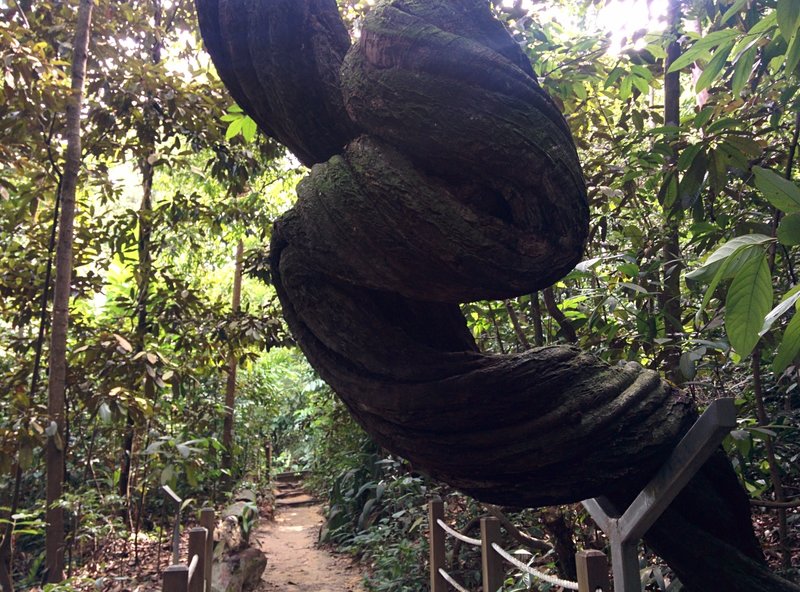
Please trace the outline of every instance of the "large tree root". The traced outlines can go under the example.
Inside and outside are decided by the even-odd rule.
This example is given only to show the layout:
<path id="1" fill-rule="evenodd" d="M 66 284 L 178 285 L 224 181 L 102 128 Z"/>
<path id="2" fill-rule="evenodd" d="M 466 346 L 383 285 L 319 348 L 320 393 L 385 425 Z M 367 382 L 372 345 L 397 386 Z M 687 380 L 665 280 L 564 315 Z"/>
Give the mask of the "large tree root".
<path id="1" fill-rule="evenodd" d="M 623 507 L 664 461 L 697 415 L 688 398 L 654 374 L 634 364 L 613 367 L 572 347 L 539 348 L 513 357 L 479 353 L 457 305 L 477 299 L 502 299 L 542 289 L 567 273 L 580 260 L 588 228 L 588 210 L 580 164 L 565 120 L 536 82 L 528 60 L 482 0 L 392 0 L 375 7 L 362 25 L 359 42 L 351 48 L 333 0 L 196 0 L 203 36 L 222 77 L 237 101 L 270 134 L 285 144 L 313 171 L 300 185 L 298 205 L 275 224 L 271 249 L 272 276 L 289 326 L 308 359 L 343 400 L 361 425 L 381 444 L 432 475 L 485 502 L 516 506 L 541 506 L 605 495 Z M 753 534 L 747 501 L 727 461 L 721 456 L 711 460 L 645 537 L 694 591 L 800 590 L 768 572 Z"/>

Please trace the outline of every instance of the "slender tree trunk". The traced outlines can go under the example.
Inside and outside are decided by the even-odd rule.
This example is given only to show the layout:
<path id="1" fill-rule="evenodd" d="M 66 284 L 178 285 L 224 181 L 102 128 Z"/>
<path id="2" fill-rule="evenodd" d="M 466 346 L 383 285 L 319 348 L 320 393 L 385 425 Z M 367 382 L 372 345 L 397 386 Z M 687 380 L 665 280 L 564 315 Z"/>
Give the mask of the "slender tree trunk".
<path id="1" fill-rule="evenodd" d="M 538 292 L 534 292 L 530 294 L 531 302 L 531 313 L 534 329 L 534 342 L 537 347 L 540 347 L 544 345 L 544 336 L 542 320 L 542 315 Z"/>
<path id="2" fill-rule="evenodd" d="M 666 212 L 665 231 L 661 254 L 663 275 L 659 306 L 664 320 L 665 334 L 674 341 L 667 346 L 666 355 L 665 373 L 670 380 L 676 383 L 684 381 L 679 366 L 681 351 L 679 346 L 676 342 L 683 330 L 681 319 L 680 287 L 681 253 L 679 239 L 679 231 L 681 216 L 681 204 L 679 196 Z M 665 126 L 678 126 L 680 122 L 680 72 L 665 73 L 664 89 L 665 105 Z M 680 55 L 681 51 L 678 40 L 682 17 L 680 4 L 680 0 L 671 0 L 668 6 L 668 29 L 673 41 L 668 45 L 665 72 Z M 678 160 L 675 156 L 672 165 Z"/>
<path id="3" fill-rule="evenodd" d="M 149 149 L 145 150 L 146 155 L 140 164 L 142 176 L 142 200 L 139 211 L 138 267 L 137 288 L 136 325 L 137 351 L 144 351 L 146 338 L 148 331 L 147 309 L 152 268 L 151 240 L 152 236 L 152 187 L 154 175 L 154 167 L 149 159 L 155 152 L 156 134 L 152 130 L 157 129 L 157 121 L 151 121 L 149 136 Z M 129 411 L 127 418 L 126 432 L 123 441 L 123 455 L 119 483 L 119 495 L 125 499 L 129 523 L 131 523 L 131 464 L 136 431 L 135 423 Z M 153 64 L 160 63 L 162 46 L 160 35 L 158 31 L 152 41 L 152 50 L 151 59 Z M 149 401 L 154 400 L 155 388 L 151 377 L 145 372 L 143 380 L 144 397 Z M 162 9 L 160 0 L 152 0 L 155 29 L 159 30 L 162 20 Z M 152 114 L 146 113 L 152 120 Z"/>
<path id="4" fill-rule="evenodd" d="M 145 158 L 140 165 L 142 176 L 142 199 L 139 210 L 139 234 L 137 250 L 138 254 L 136 320 L 136 352 L 145 351 L 148 329 L 148 312 L 149 288 L 152 272 L 151 240 L 152 236 L 152 187 L 154 172 L 153 166 Z M 132 416 L 129 411 L 123 445 L 123 455 L 119 486 L 119 495 L 127 500 L 126 505 L 130 514 L 131 466 L 136 429 Z M 144 371 L 143 380 L 144 398 L 152 402 L 154 396 L 154 384 L 148 373 Z M 146 357 L 142 361 L 146 364 Z"/>
<path id="5" fill-rule="evenodd" d="M 49 582 L 59 582 L 63 579 L 64 561 L 64 520 L 63 509 L 58 506 L 63 490 L 64 468 L 64 424 L 66 373 L 66 345 L 69 320 L 69 305 L 72 270 L 73 229 L 77 180 L 81 163 L 81 113 L 93 4 L 92 0 L 82 0 L 79 6 L 73 55 L 71 93 L 67 102 L 67 151 L 60 197 L 61 205 L 60 225 L 56 255 L 56 271 L 50 353 L 48 394 L 48 415 L 57 428 L 48 438 L 46 446 L 46 468 L 47 472 L 46 495 L 47 508 L 46 515 L 46 563 Z"/>
<path id="6" fill-rule="evenodd" d="M 558 308 L 552 288 L 553 287 L 549 287 L 542 290 L 542 293 L 546 308 L 551 317 L 558 323 L 564 336 L 569 343 L 573 343 L 577 342 L 577 334 L 572 324 L 563 312 Z"/>
<path id="7" fill-rule="evenodd" d="M 504 305 L 508 314 L 515 333 L 520 345 L 526 350 L 532 347 L 523 330 L 517 313 L 509 300 L 504 300 Z"/>
<path id="8" fill-rule="evenodd" d="M 12 498 L 9 506 L 8 519 L 3 534 L 2 541 L 0 541 L 0 589 L 3 592 L 13 592 L 13 584 L 11 560 L 12 556 L 13 524 L 11 518 L 17 511 L 19 503 L 22 475 L 22 469 L 18 463 L 14 472 L 14 482 Z"/>
<path id="9" fill-rule="evenodd" d="M 232 474 L 232 459 L 234 414 L 237 370 L 237 357 L 232 347 L 229 356 L 225 403 L 225 413 L 223 423 L 222 443 L 224 448 L 224 454 L 222 460 L 222 467 L 228 471 L 229 479 Z M 237 244 L 232 299 L 232 312 L 235 316 L 240 310 L 243 260 L 243 242 L 240 238 Z"/>

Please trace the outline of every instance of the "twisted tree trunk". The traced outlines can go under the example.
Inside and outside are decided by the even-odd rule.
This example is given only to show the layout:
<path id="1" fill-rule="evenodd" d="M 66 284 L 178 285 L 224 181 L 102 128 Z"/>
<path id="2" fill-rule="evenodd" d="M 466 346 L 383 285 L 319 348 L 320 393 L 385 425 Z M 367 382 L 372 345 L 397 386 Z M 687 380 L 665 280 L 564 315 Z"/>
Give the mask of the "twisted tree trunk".
<path id="1" fill-rule="evenodd" d="M 500 356 L 479 353 L 458 304 L 479 299 L 505 299 L 543 289 L 568 272 L 580 260 L 588 230 L 588 209 L 579 161 L 565 120 L 535 80 L 529 61 L 483 0 L 392 0 L 375 7 L 363 24 L 358 43 L 351 48 L 334 0 L 196 0 L 204 39 L 225 84 L 242 107 L 313 170 L 299 186 L 299 203 L 275 224 L 271 248 L 273 280 L 291 330 L 310 361 L 377 442 L 440 479 L 485 502 L 518 506 L 536 506 L 571 502 L 604 494 L 623 506 L 662 463 L 697 415 L 684 394 L 636 364 L 612 367 L 573 347 L 536 348 L 518 355 Z M 800 590 L 767 571 L 751 529 L 748 502 L 724 456 L 714 458 L 646 536 L 692 590 Z"/>

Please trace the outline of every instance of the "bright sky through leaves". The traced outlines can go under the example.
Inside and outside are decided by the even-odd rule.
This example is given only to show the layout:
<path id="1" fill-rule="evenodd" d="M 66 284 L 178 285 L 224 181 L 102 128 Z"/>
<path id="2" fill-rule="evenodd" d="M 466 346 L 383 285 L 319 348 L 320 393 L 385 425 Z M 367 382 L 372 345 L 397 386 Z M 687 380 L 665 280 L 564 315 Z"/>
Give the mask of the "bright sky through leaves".
<path id="1" fill-rule="evenodd" d="M 655 32 L 662 31 L 665 27 L 665 19 L 668 0 L 611 0 L 587 15 L 583 27 L 595 28 L 610 34 L 609 53 L 616 54 L 625 48 L 631 46 L 638 50 L 646 44 L 642 39 L 632 40 L 636 31 Z M 523 0 L 522 7 L 528 11 L 537 11 L 541 14 L 554 19 L 567 28 L 578 29 L 582 27 L 574 14 L 562 7 L 541 5 L 530 0 Z M 503 5 L 510 8 L 514 6 L 514 0 L 503 0 Z"/>

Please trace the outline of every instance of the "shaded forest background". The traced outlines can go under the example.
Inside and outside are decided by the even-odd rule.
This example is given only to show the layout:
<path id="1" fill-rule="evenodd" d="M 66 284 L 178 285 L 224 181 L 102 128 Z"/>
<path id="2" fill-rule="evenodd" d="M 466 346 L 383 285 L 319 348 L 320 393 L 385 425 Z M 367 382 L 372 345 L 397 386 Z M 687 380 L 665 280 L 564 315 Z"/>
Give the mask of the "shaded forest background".
<path id="1" fill-rule="evenodd" d="M 82 143 L 74 225 L 74 249 L 63 412 L 54 415 L 48 377 L 57 218 L 67 170 L 67 121 L 79 1 L 0 1 L 0 53 L 3 72 L 0 107 L 0 532 L 0 565 L 17 587 L 133 587 L 144 547 L 168 527 L 162 484 L 191 500 L 186 513 L 209 500 L 221 503 L 234 485 L 266 486 L 265 445 L 273 445 L 275 470 L 313 470 L 313 484 L 330 502 L 323 539 L 360 556 L 371 569 L 372 590 L 415 591 L 425 588 L 424 500 L 434 490 L 447 497 L 465 527 L 485 512 L 496 512 L 430 482 L 371 443 L 296 350 L 280 316 L 265 257 L 272 221 L 293 203 L 295 183 L 306 173 L 292 155 L 258 133 L 254 124 L 229 98 L 201 47 L 193 4 L 185 0 L 96 1 L 91 25 L 80 131 Z M 577 143 L 589 188 L 592 223 L 585 259 L 571 274 L 547 290 L 515 299 L 464 305 L 471 329 L 485 351 L 503 353 L 559 342 L 575 343 L 610 362 L 637 361 L 683 386 L 701 404 L 723 395 L 736 397 L 741 422 L 724 444 L 753 502 L 758 531 L 773 567 L 797 581 L 800 549 L 800 390 L 797 247 L 800 243 L 800 188 L 795 181 L 800 117 L 800 5 L 791 0 L 677 0 L 650 3 L 653 26 L 614 34 L 596 25 L 604 1 L 564 0 L 545 3 L 505 2 L 495 7 L 528 53 L 542 85 L 563 109 Z M 599 534 L 577 506 L 508 514 L 521 533 L 516 540 L 528 560 L 569 575 L 570 545 L 603 544 Z M 64 516 L 63 564 L 45 549 L 49 447 L 59 453 L 63 489 L 50 510 Z M 370 1 L 339 1 L 354 35 Z M 666 588 L 669 571 L 654 562 L 645 575 L 655 589 Z M 468 581 L 475 567 L 468 550 L 455 550 Z M 521 576 L 510 579 L 508 590 L 529 589 Z M 671 97 L 678 116 L 668 117 Z"/>

